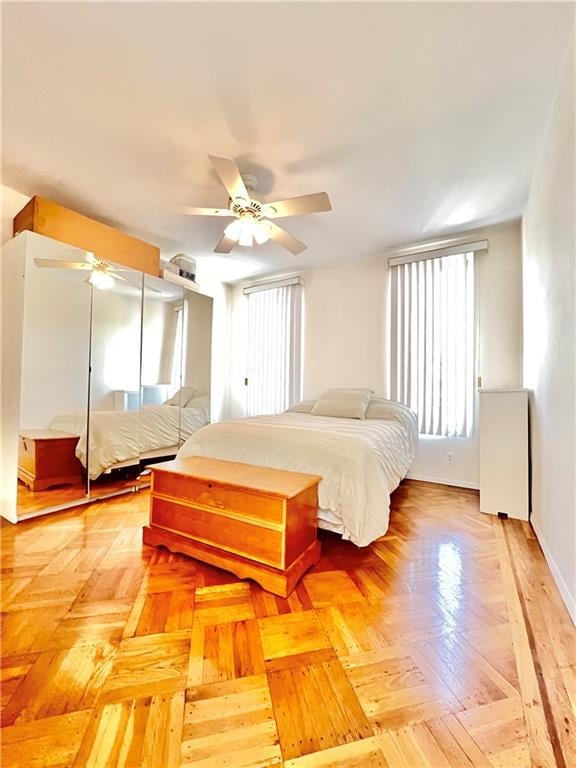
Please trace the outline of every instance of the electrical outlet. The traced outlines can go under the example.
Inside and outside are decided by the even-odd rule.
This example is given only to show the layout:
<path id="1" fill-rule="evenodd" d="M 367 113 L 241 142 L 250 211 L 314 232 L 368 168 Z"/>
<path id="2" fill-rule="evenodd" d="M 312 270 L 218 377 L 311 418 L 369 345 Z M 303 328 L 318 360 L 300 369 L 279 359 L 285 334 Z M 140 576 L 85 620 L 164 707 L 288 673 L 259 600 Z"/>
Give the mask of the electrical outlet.
<path id="1" fill-rule="evenodd" d="M 449 464 L 453 464 L 454 462 L 454 453 L 452 452 L 448 452 L 447 455 L 447 463 Z"/>

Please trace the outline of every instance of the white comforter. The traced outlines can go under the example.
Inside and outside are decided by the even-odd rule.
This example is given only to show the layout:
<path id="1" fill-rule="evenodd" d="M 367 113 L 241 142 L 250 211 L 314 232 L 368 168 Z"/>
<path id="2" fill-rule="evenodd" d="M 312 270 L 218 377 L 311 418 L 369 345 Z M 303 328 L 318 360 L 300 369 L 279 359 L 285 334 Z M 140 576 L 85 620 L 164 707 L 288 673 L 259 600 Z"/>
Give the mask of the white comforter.
<path id="1" fill-rule="evenodd" d="M 154 407 L 146 407 L 139 411 L 94 411 L 90 413 L 89 462 L 89 478 L 95 480 L 105 471 L 117 464 L 139 458 L 143 453 L 175 446 L 209 422 L 208 408 L 181 408 L 166 405 Z M 50 423 L 49 428 L 81 435 L 76 447 L 76 455 L 86 468 L 86 413 L 78 412 L 56 416 Z"/>
<path id="2" fill-rule="evenodd" d="M 415 416 L 405 408 L 394 420 L 368 419 L 362 420 L 316 416 L 295 412 L 236 420 L 209 425 L 196 432 L 180 449 L 178 456 L 197 455 L 281 468 L 319 475 L 323 478 L 319 486 L 319 507 L 330 511 L 342 522 L 338 532 L 359 546 L 365 546 L 384 534 L 388 528 L 390 495 L 407 472 L 414 457 L 417 435 Z M 335 528 L 323 525 L 320 515 L 319 526 Z"/>

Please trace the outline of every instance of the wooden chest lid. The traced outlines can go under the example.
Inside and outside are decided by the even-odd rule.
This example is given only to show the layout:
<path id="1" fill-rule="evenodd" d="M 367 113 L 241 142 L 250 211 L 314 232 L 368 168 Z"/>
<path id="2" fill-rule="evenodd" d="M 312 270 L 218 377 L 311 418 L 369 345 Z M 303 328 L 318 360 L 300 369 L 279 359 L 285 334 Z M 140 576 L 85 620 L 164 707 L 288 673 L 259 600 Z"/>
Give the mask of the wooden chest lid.
<path id="1" fill-rule="evenodd" d="M 165 472 L 192 477 L 201 480 L 244 489 L 269 495 L 285 498 L 292 498 L 304 490 L 317 484 L 322 478 L 316 475 L 307 474 L 281 469 L 266 467 L 199 456 L 192 456 L 148 466 L 155 472 Z"/>
<path id="2" fill-rule="evenodd" d="M 40 440 L 54 440 L 73 439 L 77 441 L 80 436 L 77 434 L 73 434 L 57 430 L 39 429 L 35 430 L 20 430 L 20 437 L 25 439 L 37 441 Z"/>

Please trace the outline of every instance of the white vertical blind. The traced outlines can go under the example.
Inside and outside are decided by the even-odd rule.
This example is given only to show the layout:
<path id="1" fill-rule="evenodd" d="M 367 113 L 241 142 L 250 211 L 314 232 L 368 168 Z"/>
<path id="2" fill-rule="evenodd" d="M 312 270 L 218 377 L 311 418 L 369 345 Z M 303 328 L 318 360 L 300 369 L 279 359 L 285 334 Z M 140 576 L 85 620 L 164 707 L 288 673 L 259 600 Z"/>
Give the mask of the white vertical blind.
<path id="1" fill-rule="evenodd" d="M 248 294 L 248 359 L 247 416 L 279 413 L 301 398 L 301 346 L 302 288 L 300 284 L 277 286 Z"/>
<path id="2" fill-rule="evenodd" d="M 420 434 L 450 436 L 470 436 L 474 425 L 475 361 L 474 252 L 468 252 L 391 266 L 391 343 L 390 396 L 417 412 Z"/>

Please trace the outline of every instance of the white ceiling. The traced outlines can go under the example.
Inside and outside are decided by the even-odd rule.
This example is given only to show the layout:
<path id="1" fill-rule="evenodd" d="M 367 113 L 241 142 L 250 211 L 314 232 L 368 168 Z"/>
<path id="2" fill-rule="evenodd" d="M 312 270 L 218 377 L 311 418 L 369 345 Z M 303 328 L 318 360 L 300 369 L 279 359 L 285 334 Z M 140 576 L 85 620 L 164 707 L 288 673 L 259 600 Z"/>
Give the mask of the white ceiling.
<path id="1" fill-rule="evenodd" d="M 182 250 L 200 259 L 203 269 L 232 280 L 250 274 L 343 263 L 368 257 L 396 245 L 516 217 L 522 213 L 531 172 L 542 137 L 571 27 L 573 4 L 559 3 L 44 3 L 3 3 L 3 183 L 29 194 L 38 193 L 144 236 L 169 255 Z M 320 191 L 329 192 L 334 212 L 283 220 L 287 229 L 309 245 L 297 258 L 274 244 L 234 250 L 230 256 L 209 256 L 223 229 L 223 220 L 181 216 L 177 211 L 181 205 L 223 206 L 227 196 L 207 161 L 208 153 L 236 158 L 241 169 L 258 175 L 261 198 L 269 200 Z"/>

